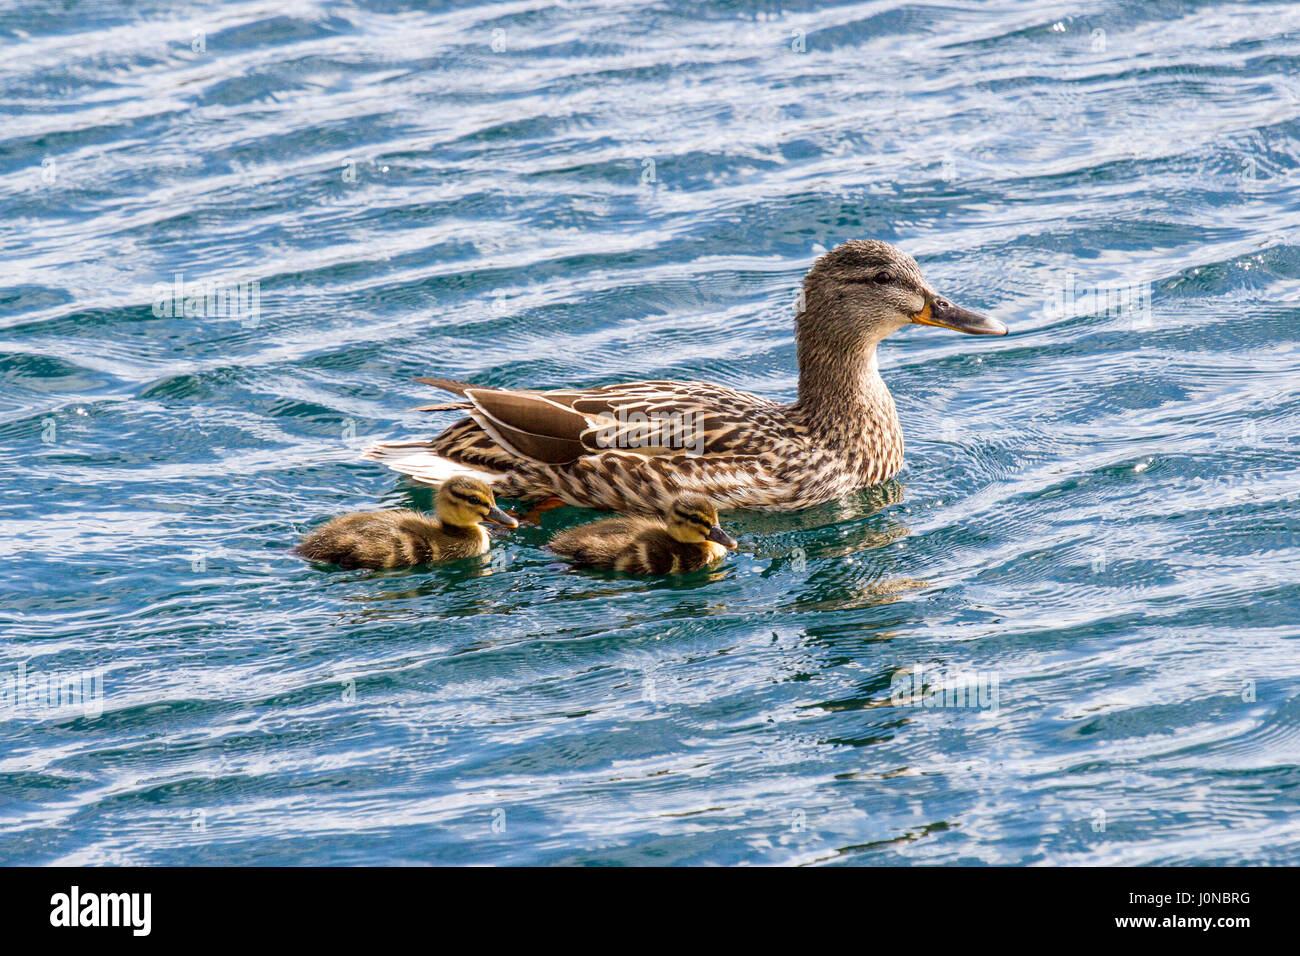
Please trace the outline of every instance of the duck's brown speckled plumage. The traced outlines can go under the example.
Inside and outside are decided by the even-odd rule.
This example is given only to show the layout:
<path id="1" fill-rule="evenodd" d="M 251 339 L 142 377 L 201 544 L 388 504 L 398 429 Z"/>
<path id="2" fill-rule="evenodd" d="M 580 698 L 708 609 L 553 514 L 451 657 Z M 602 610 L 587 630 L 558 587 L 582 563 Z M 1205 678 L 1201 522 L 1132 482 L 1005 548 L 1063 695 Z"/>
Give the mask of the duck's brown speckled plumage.
<path id="1" fill-rule="evenodd" d="M 798 401 L 788 405 L 706 382 L 647 381 L 580 389 L 533 391 L 486 388 L 446 379 L 420 379 L 460 396 L 463 400 L 425 407 L 429 410 L 463 409 L 470 414 L 430 441 L 379 443 L 367 455 L 415 478 L 435 483 L 463 469 L 485 478 L 500 496 L 528 499 L 554 496 L 570 504 L 637 514 L 659 514 L 684 490 L 702 493 L 722 508 L 793 510 L 832 500 L 895 475 L 903 463 L 903 436 L 894 402 L 877 368 L 876 346 L 884 337 L 909 322 L 936 324 L 982 334 L 1005 334 L 1005 326 L 951 305 L 934 293 L 911 258 L 881 241 L 854 241 L 820 258 L 804 281 L 803 309 L 796 322 L 800 380 Z"/>

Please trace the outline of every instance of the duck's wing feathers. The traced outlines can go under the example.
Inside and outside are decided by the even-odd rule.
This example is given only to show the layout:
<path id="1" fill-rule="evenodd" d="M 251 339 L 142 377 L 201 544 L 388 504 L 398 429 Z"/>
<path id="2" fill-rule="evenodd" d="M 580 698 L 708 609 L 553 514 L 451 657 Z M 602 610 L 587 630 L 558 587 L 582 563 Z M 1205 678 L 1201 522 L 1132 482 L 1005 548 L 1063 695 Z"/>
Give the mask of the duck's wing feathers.
<path id="1" fill-rule="evenodd" d="M 536 391 L 484 388 L 444 379 L 419 379 L 463 396 L 464 403 L 450 403 L 432 408 L 464 408 L 492 442 L 511 455 L 547 464 L 564 464 L 589 454 L 618 453 L 645 457 L 676 456 L 725 456 L 748 453 L 765 445 L 764 437 L 779 406 L 765 399 L 730 388 L 702 382 L 647 381 L 576 390 Z"/>

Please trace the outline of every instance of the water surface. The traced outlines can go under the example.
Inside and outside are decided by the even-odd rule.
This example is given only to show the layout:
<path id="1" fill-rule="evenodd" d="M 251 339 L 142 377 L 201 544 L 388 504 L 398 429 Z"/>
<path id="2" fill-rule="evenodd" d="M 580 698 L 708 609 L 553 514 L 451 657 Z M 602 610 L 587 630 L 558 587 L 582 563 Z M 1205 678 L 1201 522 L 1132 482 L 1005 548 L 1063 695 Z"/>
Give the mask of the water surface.
<path id="1" fill-rule="evenodd" d="M 0 558 L 0 690 L 72 675 L 103 691 L 96 707 L 0 699 L 0 862 L 38 864 L 654 863 L 763 864 L 1300 863 L 1300 544 L 1297 539 L 1300 330 L 1300 6 L 1284 3 L 553 3 L 443 4 L 250 2 L 192 6 L 18 3 L 0 11 Z M 1012 326 L 998 341 L 915 327 L 889 340 L 880 357 L 908 437 L 906 470 L 891 485 L 797 515 L 729 517 L 741 547 L 717 572 L 669 582 L 568 571 L 541 549 L 551 531 L 589 516 L 569 508 L 500 541 L 492 561 L 405 573 L 323 572 L 286 553 L 304 529 L 346 509 L 430 504 L 430 494 L 357 457 L 372 439 L 429 434 L 452 419 L 410 411 L 433 396 L 411 378 L 436 373 L 493 385 L 551 387 L 644 378 L 702 378 L 788 400 L 796 390 L 792 319 L 797 284 L 818 252 L 850 237 L 882 237 L 912 252 L 943 293 Z M 167 314 L 155 285 L 182 282 L 258 282 L 258 313 Z M 979 707 L 903 707 L 900 672 L 932 689 L 963 678 L 997 694 Z"/>

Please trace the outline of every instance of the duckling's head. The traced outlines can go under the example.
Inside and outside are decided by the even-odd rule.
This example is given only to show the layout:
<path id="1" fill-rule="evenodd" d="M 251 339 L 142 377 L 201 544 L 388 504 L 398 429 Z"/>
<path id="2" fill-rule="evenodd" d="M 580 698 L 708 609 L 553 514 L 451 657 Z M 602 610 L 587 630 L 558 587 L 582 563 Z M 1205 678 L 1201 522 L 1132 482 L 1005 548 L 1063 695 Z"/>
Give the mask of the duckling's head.
<path id="1" fill-rule="evenodd" d="M 797 321 L 800 347 L 815 344 L 834 350 L 855 353 L 863 347 L 873 347 L 886 336 L 911 323 L 938 326 L 971 334 L 1004 335 L 1009 331 L 1003 323 L 959 307 L 937 294 L 929 285 L 913 258 L 890 244 L 879 240 L 851 240 L 820 256 L 804 281 L 804 308 Z"/>
<path id="2" fill-rule="evenodd" d="M 738 542 L 719 527 L 717 510 L 709 500 L 697 494 L 686 494 L 677 497 L 667 511 L 666 520 L 669 533 L 674 539 L 683 543 L 700 543 L 711 541 L 733 550 Z"/>
<path id="3" fill-rule="evenodd" d="M 466 477 L 455 477 L 444 483 L 439 490 L 436 501 L 436 508 L 439 519 L 446 525 L 457 527 L 471 527 L 485 520 L 511 528 L 516 527 L 519 522 L 496 506 L 493 494 L 488 485 L 477 479 Z"/>

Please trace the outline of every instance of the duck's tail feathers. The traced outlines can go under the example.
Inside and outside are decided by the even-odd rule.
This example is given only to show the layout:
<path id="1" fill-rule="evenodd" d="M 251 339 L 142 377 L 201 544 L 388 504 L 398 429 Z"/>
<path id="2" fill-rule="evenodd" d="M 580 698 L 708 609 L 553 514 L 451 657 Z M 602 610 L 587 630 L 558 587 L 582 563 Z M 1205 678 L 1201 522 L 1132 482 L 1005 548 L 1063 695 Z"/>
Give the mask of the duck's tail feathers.
<path id="1" fill-rule="evenodd" d="M 420 377 L 413 380 L 418 383 L 430 385 L 453 394 L 464 397 L 467 389 L 477 387 L 471 384 L 450 379 L 433 377 Z"/>
<path id="2" fill-rule="evenodd" d="M 502 473 L 487 471 L 453 461 L 429 451 L 429 443 L 424 441 L 407 441 L 403 442 L 379 442 L 366 449 L 363 458 L 379 462 L 396 471 L 424 483 L 439 485 L 454 477 L 463 476 L 475 478 L 491 486 L 503 477 Z"/>
<path id="3" fill-rule="evenodd" d="M 466 390 L 475 386 L 455 380 L 429 377 L 421 377 L 413 380 L 419 383 L 430 385 L 459 396 L 464 400 Z M 426 404 L 413 410 L 423 412 L 457 410 L 468 410 L 474 406 L 467 400 Z"/>

